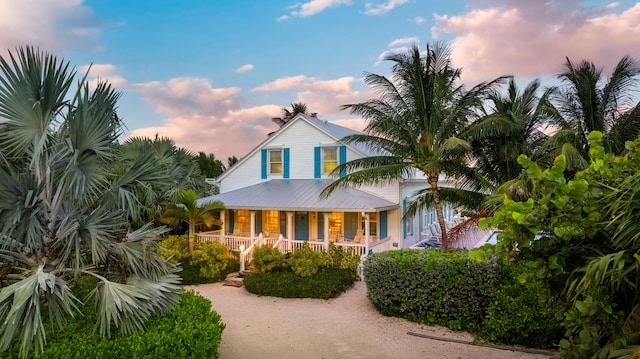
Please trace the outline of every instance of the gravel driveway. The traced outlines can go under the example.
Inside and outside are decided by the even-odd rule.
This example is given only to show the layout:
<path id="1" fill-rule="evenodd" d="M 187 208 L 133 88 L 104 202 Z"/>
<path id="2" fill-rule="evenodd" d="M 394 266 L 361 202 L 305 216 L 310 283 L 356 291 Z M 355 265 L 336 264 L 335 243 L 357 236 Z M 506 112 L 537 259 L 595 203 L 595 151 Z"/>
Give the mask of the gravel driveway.
<path id="1" fill-rule="evenodd" d="M 382 316 L 375 310 L 366 297 L 366 287 L 364 282 L 357 282 L 355 286 L 337 298 L 328 300 L 314 299 L 291 299 L 255 296 L 242 288 L 224 286 L 220 283 L 184 287 L 196 291 L 211 300 L 213 309 L 219 313 L 226 325 L 219 350 L 221 359 L 287 358 L 401 358 L 405 359 L 420 358 L 547 358 L 547 355 L 535 354 L 436 340 L 408 334 L 408 332 L 443 338 L 470 341 L 474 339 L 469 334 L 451 331 L 445 328 L 425 326 L 402 319 Z"/>

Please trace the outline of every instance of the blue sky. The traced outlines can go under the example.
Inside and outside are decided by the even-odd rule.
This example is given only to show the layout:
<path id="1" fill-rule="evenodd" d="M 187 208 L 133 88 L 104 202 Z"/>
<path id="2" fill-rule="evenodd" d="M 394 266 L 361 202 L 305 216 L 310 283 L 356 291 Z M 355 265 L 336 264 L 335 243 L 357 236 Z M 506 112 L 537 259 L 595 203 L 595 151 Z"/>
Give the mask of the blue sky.
<path id="1" fill-rule="evenodd" d="M 0 8 L 0 54 L 21 45 L 32 44 L 64 57 L 83 71 L 92 63 L 91 78 L 109 79 L 122 94 L 118 110 L 128 128 L 126 136 L 167 136 L 173 138 L 177 145 L 195 151 L 211 152 L 224 161 L 231 155 L 241 157 L 258 144 L 277 126 L 269 120 L 293 102 L 302 101 L 321 118 L 360 130 L 363 121 L 339 110 L 340 105 L 366 100 L 375 96 L 362 81 L 363 72 L 389 74 L 389 64 L 381 60 L 386 53 L 403 51 L 414 43 L 424 48 L 427 43 L 444 40 L 451 46 L 454 64 L 463 68 L 462 81 L 468 86 L 506 74 L 514 74 L 521 84 L 538 77 L 550 86 L 567 56 L 576 61 L 586 58 L 603 67 L 606 73 L 626 53 L 640 59 L 640 3 L 632 1 L 526 0 L 344 0 L 268 1 L 228 0 L 190 1 L 148 0 L 123 1 L 95 0 L 1 0 Z"/>

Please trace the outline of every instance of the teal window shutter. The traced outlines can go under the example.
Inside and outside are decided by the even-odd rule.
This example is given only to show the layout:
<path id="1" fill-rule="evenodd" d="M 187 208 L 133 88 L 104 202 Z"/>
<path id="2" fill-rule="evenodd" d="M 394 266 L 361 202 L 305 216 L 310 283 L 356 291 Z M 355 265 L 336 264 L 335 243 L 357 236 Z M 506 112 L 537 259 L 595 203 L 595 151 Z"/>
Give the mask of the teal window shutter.
<path id="1" fill-rule="evenodd" d="M 315 147 L 314 150 L 314 178 L 321 178 L 322 157 L 322 148 L 320 147 Z"/>
<path id="2" fill-rule="evenodd" d="M 317 212 L 318 233 L 317 234 L 318 239 L 320 239 L 324 240 L 324 213 L 322 212 Z"/>
<path id="3" fill-rule="evenodd" d="M 234 210 L 228 210 L 228 214 L 229 232 L 227 233 L 233 233 L 234 231 Z"/>
<path id="4" fill-rule="evenodd" d="M 262 231 L 262 212 L 263 211 L 259 210 L 257 212 L 256 210 L 255 223 L 255 229 L 257 234 L 261 233 Z"/>
<path id="5" fill-rule="evenodd" d="M 267 177 L 267 167 L 268 163 L 267 158 L 267 154 L 268 154 L 266 149 L 262 149 L 261 152 L 261 177 L 262 179 L 266 179 Z"/>
<path id="6" fill-rule="evenodd" d="M 347 155 L 346 146 L 340 146 L 339 149 L 339 165 L 346 163 Z M 345 176 L 347 171 L 343 170 L 340 172 L 340 176 L 341 178 Z"/>
<path id="7" fill-rule="evenodd" d="M 380 234 L 379 239 L 383 239 L 387 237 L 388 235 L 388 228 L 387 215 L 387 211 L 381 211 L 380 213 L 379 211 L 380 227 Z"/>
<path id="8" fill-rule="evenodd" d="M 283 168 L 284 166 L 283 173 L 283 178 L 288 179 L 290 176 L 290 149 L 288 148 L 284 148 L 283 151 Z"/>

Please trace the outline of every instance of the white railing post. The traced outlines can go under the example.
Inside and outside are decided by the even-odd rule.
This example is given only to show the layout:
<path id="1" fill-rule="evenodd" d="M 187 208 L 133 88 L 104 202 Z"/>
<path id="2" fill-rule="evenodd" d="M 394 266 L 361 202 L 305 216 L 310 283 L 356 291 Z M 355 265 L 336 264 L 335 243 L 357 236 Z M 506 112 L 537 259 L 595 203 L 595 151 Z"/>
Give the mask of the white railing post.
<path id="1" fill-rule="evenodd" d="M 239 274 L 242 275 L 245 269 L 244 256 L 244 252 L 245 248 L 244 245 L 240 245 L 240 255 L 239 253 L 240 269 Z"/>

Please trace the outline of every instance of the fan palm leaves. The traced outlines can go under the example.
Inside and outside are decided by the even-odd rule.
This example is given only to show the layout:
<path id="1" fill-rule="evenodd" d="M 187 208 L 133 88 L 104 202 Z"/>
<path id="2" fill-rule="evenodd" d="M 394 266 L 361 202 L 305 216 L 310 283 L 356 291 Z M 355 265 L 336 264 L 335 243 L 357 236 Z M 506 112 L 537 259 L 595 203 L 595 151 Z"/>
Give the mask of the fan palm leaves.
<path id="1" fill-rule="evenodd" d="M 342 141 L 361 144 L 381 155 L 353 160 L 339 166 L 333 173 L 347 172 L 345 176 L 336 180 L 323 191 L 325 195 L 339 187 L 382 184 L 414 175 L 417 170 L 424 174 L 430 190 L 423 192 L 422 196 L 429 196 L 431 200 L 415 201 L 421 205 L 435 207 L 439 224 L 442 229 L 443 252 L 448 249 L 449 244 L 445 226 L 441 193 L 447 192 L 449 200 L 456 198 L 461 201 L 473 197 L 468 194 L 483 187 L 477 179 L 477 173 L 466 165 L 471 148 L 471 144 L 459 136 L 472 120 L 479 115 L 485 93 L 505 78 L 499 78 L 488 83 L 482 83 L 468 90 L 457 83 L 462 70 L 452 67 L 449 48 L 441 44 L 427 47 L 424 56 L 415 44 L 408 52 L 389 55 L 384 59 L 393 62 L 391 78 L 371 73 L 365 74 L 365 81 L 379 94 L 378 98 L 359 103 L 341 106 L 354 114 L 360 115 L 367 121 L 364 133 L 345 137 Z M 457 188 L 440 188 L 439 183 L 441 175 L 462 180 Z"/>
<path id="2" fill-rule="evenodd" d="M 201 194 L 205 194 L 208 186 L 193 153 L 185 149 L 177 147 L 172 139 L 157 136 L 153 139 L 138 137 L 134 137 L 127 139 L 117 152 L 117 158 L 120 168 L 117 174 L 128 173 L 130 167 L 138 168 L 142 161 L 154 163 L 154 172 L 148 175 L 159 177 L 155 180 L 151 180 L 137 183 L 132 190 L 139 203 L 138 212 L 131 220 L 135 225 L 139 226 L 150 221 L 157 220 L 166 208 L 174 203 L 184 189 L 193 189 Z"/>
<path id="3" fill-rule="evenodd" d="M 21 342 L 21 356 L 27 356 L 32 349 L 39 353 L 45 344 L 45 333 L 40 313 L 47 310 L 52 321 L 61 326 L 65 317 L 73 314 L 80 302 L 71 295 L 70 288 L 79 275 L 92 275 L 99 279 L 96 291 L 86 300 L 104 304 L 95 328 L 106 328 L 114 324 L 123 329 L 139 329 L 151 314 L 171 308 L 178 298 L 179 280 L 172 265 L 166 263 L 156 255 L 157 241 L 165 230 L 145 226 L 132 231 L 127 221 L 136 215 L 138 201 L 132 190 L 136 185 L 151 180 L 161 180 L 153 163 L 144 159 L 121 168 L 121 174 L 112 172 L 121 124 L 115 112 L 119 95 L 106 81 L 92 86 L 66 62 L 30 46 L 9 53 L 8 58 L 0 57 L 0 116 L 5 120 L 0 129 L 0 223 L 0 350 L 5 349 L 16 340 Z M 142 308 L 145 315 L 132 316 L 127 314 Z M 134 279 L 148 283 L 147 287 L 131 284 Z M 125 288 L 121 293 L 104 288 Z"/>
<path id="4" fill-rule="evenodd" d="M 188 223 L 189 227 L 189 251 L 192 252 L 195 244 L 195 227 L 203 224 L 209 227 L 221 223 L 214 215 L 212 211 L 219 211 L 224 209 L 224 204 L 219 201 L 210 202 L 199 205 L 197 204 L 198 196 L 196 192 L 192 190 L 184 190 L 178 197 L 174 206 L 166 210 L 160 218 L 163 223 L 172 224 L 176 224 L 180 222 Z"/>

